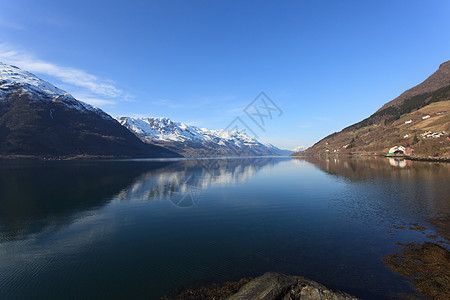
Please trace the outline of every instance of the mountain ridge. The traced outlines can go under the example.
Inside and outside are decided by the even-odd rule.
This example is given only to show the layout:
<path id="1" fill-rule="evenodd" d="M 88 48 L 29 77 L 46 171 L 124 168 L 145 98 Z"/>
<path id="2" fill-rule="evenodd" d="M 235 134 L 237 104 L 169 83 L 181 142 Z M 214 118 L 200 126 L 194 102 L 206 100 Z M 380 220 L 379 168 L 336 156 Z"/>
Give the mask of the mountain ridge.
<path id="1" fill-rule="evenodd" d="M 431 92 L 443 87 L 450 85 L 450 60 L 439 65 L 439 68 L 431 75 L 425 80 L 421 83 L 407 90 L 394 99 L 390 101 L 385 104 L 378 110 L 376 112 L 382 111 L 382 110 L 392 106 L 397 106 L 402 104 L 405 100 L 414 96 L 428 92 Z"/>
<path id="2" fill-rule="evenodd" d="M 184 156 L 191 157 L 236 156 L 243 156 L 284 155 L 290 155 L 292 151 L 282 150 L 271 144 L 264 144 L 240 131 L 218 130 L 211 130 L 187 124 L 180 122 L 176 122 L 164 117 L 147 117 L 142 118 L 126 117 L 116 117 L 117 121 L 132 132 L 144 142 L 159 144 L 180 153 Z"/>

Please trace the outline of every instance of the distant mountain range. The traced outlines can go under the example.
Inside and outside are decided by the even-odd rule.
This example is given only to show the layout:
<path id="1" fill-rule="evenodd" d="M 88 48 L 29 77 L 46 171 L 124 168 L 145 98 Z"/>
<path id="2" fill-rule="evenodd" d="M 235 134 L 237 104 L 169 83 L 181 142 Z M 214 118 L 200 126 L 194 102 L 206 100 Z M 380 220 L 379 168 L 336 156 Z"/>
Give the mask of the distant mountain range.
<path id="1" fill-rule="evenodd" d="M 119 117 L 115 119 L 103 111 L 76 99 L 66 92 L 28 72 L 7 64 L 0 63 L 0 157 L 20 156 L 41 157 L 165 157 L 241 156 L 288 155 L 293 152 L 279 149 L 269 144 L 263 144 L 239 131 L 209 130 L 172 121 L 166 118 L 139 118 Z"/>
<path id="2" fill-rule="evenodd" d="M 297 147 L 293 149 L 292 148 L 292 152 L 297 152 L 305 150 L 309 147 L 306 146 L 299 146 Z"/>
<path id="3" fill-rule="evenodd" d="M 450 143 L 448 139 L 450 128 L 450 60 L 439 66 L 438 70 L 420 84 L 404 92 L 398 97 L 384 105 L 377 111 L 369 117 L 340 131 L 327 136 L 306 150 L 294 153 L 293 155 L 347 154 L 351 153 L 370 154 L 387 154 L 391 147 L 400 145 L 414 148 L 414 154 L 421 156 L 450 156 Z"/>
<path id="4" fill-rule="evenodd" d="M 173 121 L 167 118 L 144 118 L 122 117 L 116 117 L 116 120 L 122 125 L 131 131 L 144 142 L 149 143 L 156 144 L 172 150 L 187 157 L 237 156 L 256 156 L 279 155 L 290 155 L 293 151 L 282 150 L 270 144 L 264 144 L 240 131 L 216 130 L 211 130 Z"/>

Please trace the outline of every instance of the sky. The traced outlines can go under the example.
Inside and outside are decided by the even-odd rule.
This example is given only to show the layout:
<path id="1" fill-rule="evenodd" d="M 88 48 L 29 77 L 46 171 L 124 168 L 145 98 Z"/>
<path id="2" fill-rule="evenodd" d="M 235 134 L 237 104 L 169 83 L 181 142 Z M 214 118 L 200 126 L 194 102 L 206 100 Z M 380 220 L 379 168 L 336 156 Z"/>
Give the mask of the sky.
<path id="1" fill-rule="evenodd" d="M 264 142 L 269 142 L 283 149 L 312 145 L 325 136 L 368 117 L 384 104 L 427 78 L 444 62 L 450 59 L 450 1 L 357 1 L 253 1 L 175 0 L 159 1 L 109 1 L 0 0 L 0 61 L 12 64 L 31 72 L 70 93 L 78 99 L 97 106 L 113 116 L 162 117 L 210 129 L 238 128 Z"/>

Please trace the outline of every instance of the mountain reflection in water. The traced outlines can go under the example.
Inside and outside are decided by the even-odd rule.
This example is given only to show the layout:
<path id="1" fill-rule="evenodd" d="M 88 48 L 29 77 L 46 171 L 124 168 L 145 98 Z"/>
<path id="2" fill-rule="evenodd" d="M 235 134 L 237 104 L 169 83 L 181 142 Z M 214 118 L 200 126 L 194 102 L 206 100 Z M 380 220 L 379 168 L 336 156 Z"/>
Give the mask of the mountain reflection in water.
<path id="1" fill-rule="evenodd" d="M 304 276 L 365 299 L 396 299 L 399 292 L 412 293 L 407 280 L 387 267 L 382 260 L 400 249 L 396 243 L 429 242 L 444 244 L 449 204 L 448 165 L 417 162 L 391 165 L 388 159 L 301 158 L 261 158 L 149 160 L 26 163 L 10 162 L 0 164 L 0 298 L 96 298 L 121 299 L 138 298 L 157 299 L 173 290 L 198 284 L 239 280 L 244 277 L 253 277 L 271 271 Z"/>
<path id="2" fill-rule="evenodd" d="M 448 233 L 450 227 L 448 223 L 450 208 L 450 187 L 448 183 L 450 176 L 450 164 L 446 163 L 423 162 L 381 157 L 346 158 L 342 157 L 300 157 L 295 160 L 310 162 L 324 172 L 354 182 L 361 182 L 366 189 L 381 187 L 390 197 L 383 197 L 374 202 L 368 202 L 363 199 L 355 199 L 350 195 L 342 195 L 340 204 L 359 205 L 359 209 L 368 211 L 367 215 L 363 213 L 359 216 L 366 216 L 370 214 L 383 214 L 384 218 L 390 214 L 398 221 L 402 220 L 401 216 L 406 214 L 410 217 L 420 217 L 437 226 L 445 237 L 449 238 Z"/>
<path id="3" fill-rule="evenodd" d="M 352 195 L 339 195 L 339 209 L 345 213 L 358 211 L 356 216 L 365 220 L 376 218 L 386 226 L 388 235 L 394 239 L 408 231 L 421 233 L 424 237 L 419 239 L 411 233 L 405 236 L 410 236 L 410 240 L 403 238 L 396 241 L 397 251 L 384 257 L 383 260 L 390 268 L 409 279 L 412 286 L 424 297 L 435 299 L 450 299 L 450 268 L 450 254 L 448 250 L 450 243 L 450 188 L 448 183 L 450 176 L 450 164 L 414 161 L 398 158 L 373 157 L 369 158 L 353 158 L 331 157 L 322 158 L 312 157 L 295 158 L 312 163 L 325 172 L 352 181 L 366 183 L 376 188 L 385 189 L 391 197 L 380 197 L 376 202 L 365 199 L 352 199 Z M 416 298 L 417 295 L 399 293 L 394 297 L 407 298 Z M 436 235 L 433 229 L 437 231 Z"/>
<path id="4" fill-rule="evenodd" d="M 203 191 L 212 185 L 226 185 L 245 182 L 263 167 L 273 165 L 282 161 L 280 158 L 263 158 L 256 161 L 245 159 L 208 159 L 179 161 L 161 169 L 149 171 L 144 173 L 135 179 L 133 183 L 119 193 L 115 198 L 119 200 L 141 201 L 152 200 L 169 200 L 178 207 L 189 207 L 196 204 L 200 199 Z"/>
<path id="5" fill-rule="evenodd" d="M 167 200 L 179 207 L 190 207 L 200 200 L 203 190 L 212 185 L 243 183 L 261 169 L 281 162 L 282 158 L 262 158 L 255 161 L 250 158 L 245 159 L 200 159 L 156 161 L 148 160 L 85 162 L 16 163 L 12 162 L 3 163 L 0 167 L 0 229 L 9 233 L 0 235 L 0 241 L 5 238 L 12 238 L 43 230 L 46 226 L 57 227 L 70 222 L 81 213 L 100 208 L 112 200 L 144 201 Z"/>

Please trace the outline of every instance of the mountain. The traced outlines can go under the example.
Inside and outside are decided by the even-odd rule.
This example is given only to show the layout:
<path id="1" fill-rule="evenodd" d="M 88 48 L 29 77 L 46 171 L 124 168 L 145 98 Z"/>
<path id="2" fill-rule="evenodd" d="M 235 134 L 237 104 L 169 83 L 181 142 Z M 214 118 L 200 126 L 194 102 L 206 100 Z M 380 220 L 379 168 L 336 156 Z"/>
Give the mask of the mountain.
<path id="1" fill-rule="evenodd" d="M 435 72 L 422 83 L 406 91 L 399 96 L 393 100 L 383 105 L 377 112 L 379 112 L 389 107 L 397 107 L 403 104 L 406 100 L 415 96 L 423 94 L 428 93 L 447 87 L 450 83 L 450 61 L 441 64 L 436 72 Z"/>
<path id="2" fill-rule="evenodd" d="M 404 92 L 398 97 L 384 105 L 369 117 L 338 132 L 331 134 L 304 151 L 294 153 L 293 155 L 345 154 L 355 153 L 364 154 L 387 154 L 391 147 L 400 145 L 414 148 L 414 154 L 418 156 L 450 156 L 450 144 L 447 138 L 450 131 L 450 60 L 439 66 L 438 70 L 420 84 Z"/>
<path id="3" fill-rule="evenodd" d="M 263 145 L 267 147 L 270 151 L 276 155 L 283 156 L 287 156 L 291 155 L 294 151 L 288 150 L 279 149 L 279 148 L 269 143 L 263 143 Z"/>
<path id="4" fill-rule="evenodd" d="M 299 146 L 293 149 L 292 150 L 291 152 L 299 152 L 304 150 L 308 148 L 307 146 Z"/>
<path id="5" fill-rule="evenodd" d="M 30 73 L 8 64 L 0 63 L 0 156 L 15 156 L 19 155 L 32 156 L 103 156 L 126 157 L 156 157 L 179 156 L 173 152 L 155 145 L 146 144 L 142 142 L 110 116 L 101 110 L 77 100 L 72 96 L 64 91 Z"/>
<path id="6" fill-rule="evenodd" d="M 293 152 L 288 153 L 272 145 L 266 145 L 261 143 L 255 139 L 248 136 L 243 132 L 238 131 L 216 130 L 211 130 L 173 121 L 167 118 L 150 118 L 116 117 L 116 120 L 122 125 L 127 128 L 143 141 L 147 143 L 153 143 L 170 149 L 187 157 L 239 156 L 255 156 L 278 155 L 288 155 Z"/>

